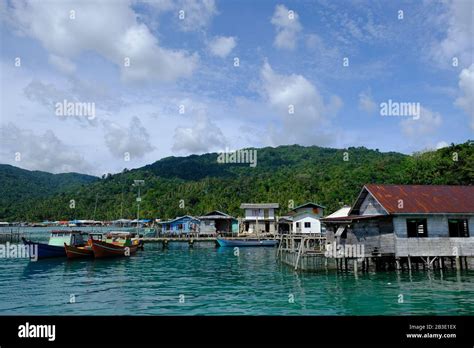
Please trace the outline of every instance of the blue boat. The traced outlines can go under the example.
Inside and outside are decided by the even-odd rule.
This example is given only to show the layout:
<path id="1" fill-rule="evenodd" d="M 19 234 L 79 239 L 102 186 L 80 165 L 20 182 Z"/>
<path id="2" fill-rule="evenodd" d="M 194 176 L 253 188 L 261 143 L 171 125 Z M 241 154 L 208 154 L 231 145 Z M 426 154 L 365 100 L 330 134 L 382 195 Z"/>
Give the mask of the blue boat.
<path id="1" fill-rule="evenodd" d="M 217 243 L 222 247 L 273 247 L 277 245 L 278 244 L 278 240 L 270 239 L 229 239 L 217 238 Z"/>
<path id="2" fill-rule="evenodd" d="M 65 249 L 64 244 L 77 246 L 84 245 L 84 241 L 82 237 L 82 233 L 79 231 L 52 231 L 50 237 L 48 244 L 35 242 L 22 238 L 24 244 L 30 246 L 37 246 L 37 259 L 51 258 L 62 257 L 66 257 L 66 253 Z"/>

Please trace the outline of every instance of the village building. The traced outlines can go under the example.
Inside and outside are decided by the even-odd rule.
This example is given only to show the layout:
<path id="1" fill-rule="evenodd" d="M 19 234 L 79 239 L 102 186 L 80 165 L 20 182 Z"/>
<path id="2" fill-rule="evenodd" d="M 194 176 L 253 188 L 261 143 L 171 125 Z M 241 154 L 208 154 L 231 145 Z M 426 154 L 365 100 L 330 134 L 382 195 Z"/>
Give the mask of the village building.
<path id="1" fill-rule="evenodd" d="M 202 216 L 197 217 L 201 221 L 200 226 L 200 235 L 207 235 L 211 236 L 216 235 L 228 236 L 237 235 L 239 230 L 238 227 L 239 227 L 238 220 L 232 216 L 217 210 L 214 210 Z"/>
<path id="2" fill-rule="evenodd" d="M 315 203 L 309 202 L 302 205 L 296 207 L 291 211 L 292 215 L 292 233 L 302 234 L 306 234 L 308 233 L 312 234 L 316 233 L 321 234 L 321 224 L 320 219 L 323 217 L 324 207 Z"/>
<path id="3" fill-rule="evenodd" d="M 293 217 L 289 215 L 285 216 L 281 216 L 278 220 L 278 233 L 281 234 L 289 234 L 293 232 Z"/>
<path id="4" fill-rule="evenodd" d="M 344 205 L 343 207 L 334 212 L 330 214 L 325 217 L 326 219 L 329 218 L 343 217 L 348 216 L 351 209 L 351 206 L 347 205 Z"/>
<path id="5" fill-rule="evenodd" d="M 181 235 L 198 234 L 201 222 L 200 220 L 196 218 L 189 215 L 184 216 L 175 218 L 175 219 L 160 222 L 161 228 L 161 233 L 164 234 Z"/>
<path id="6" fill-rule="evenodd" d="M 280 208 L 278 203 L 242 203 L 240 208 L 245 210 L 245 215 L 240 224 L 240 233 L 249 234 L 260 234 L 264 233 L 271 234 L 276 234 L 277 230 L 276 210 Z"/>
<path id="7" fill-rule="evenodd" d="M 368 184 L 363 187 L 358 197 L 347 216 L 328 216 L 322 220 L 327 227 L 327 242 L 332 243 L 349 244 L 354 245 L 363 243 L 365 257 L 385 256 L 394 257 L 398 264 L 401 257 L 410 264 L 410 257 L 419 257 L 429 266 L 437 259 L 441 258 L 443 265 L 445 260 L 453 262 L 454 257 L 458 263 L 460 257 L 474 257 L 474 239 L 471 235 L 474 224 L 474 186 L 426 185 L 386 185 Z M 468 261 L 464 258 L 466 266 Z"/>
<path id="8" fill-rule="evenodd" d="M 278 219 L 278 233 L 283 234 L 290 234 L 294 233 L 299 234 L 320 234 L 324 232 L 325 228 L 321 223 L 320 220 L 323 216 L 324 211 L 324 207 L 315 203 L 308 202 L 293 209 L 289 212 L 287 216 L 283 216 Z"/>

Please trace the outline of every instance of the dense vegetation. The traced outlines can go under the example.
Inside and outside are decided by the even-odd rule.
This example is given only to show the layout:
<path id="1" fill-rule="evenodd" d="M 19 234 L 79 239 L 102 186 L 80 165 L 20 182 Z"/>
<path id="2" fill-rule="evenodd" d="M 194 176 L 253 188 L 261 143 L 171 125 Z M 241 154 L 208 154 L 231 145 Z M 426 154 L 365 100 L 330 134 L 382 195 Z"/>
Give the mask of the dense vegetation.
<path id="1" fill-rule="evenodd" d="M 40 171 L 29 171 L 9 165 L 0 164 L 0 217 L 15 216 L 14 212 L 18 210 L 20 206 L 31 200 L 41 199 L 66 191 L 77 189 L 88 184 L 100 180 L 93 176 L 75 173 L 52 174 Z"/>
<path id="2" fill-rule="evenodd" d="M 393 152 L 385 153 L 360 147 L 343 150 L 317 147 L 285 146 L 258 149 L 258 164 L 254 169 L 247 164 L 217 164 L 217 153 L 184 157 L 168 157 L 147 166 L 113 175 L 104 175 L 100 180 L 76 174 L 65 174 L 51 176 L 61 180 L 59 184 L 45 173 L 24 171 L 10 166 L 0 166 L 2 198 L 0 202 L 0 220 L 31 221 L 70 219 L 101 219 L 134 218 L 136 214 L 136 199 L 137 189 L 131 185 L 134 179 L 144 179 L 146 184 L 142 187 L 141 217 L 154 218 L 169 218 L 186 214 L 199 215 L 216 208 L 234 215 L 241 215 L 239 207 L 241 202 L 279 202 L 282 208 L 280 214 L 285 213 L 291 200 L 296 205 L 309 201 L 317 202 L 327 207 L 327 213 L 336 210 L 343 204 L 351 204 L 364 184 L 370 183 L 425 184 L 459 184 L 470 185 L 474 183 L 474 148 L 471 141 L 434 151 L 419 153 L 409 156 Z M 75 200 L 75 209 L 70 209 L 70 200 Z M 94 208 L 97 197 L 97 211 L 94 217 Z"/>

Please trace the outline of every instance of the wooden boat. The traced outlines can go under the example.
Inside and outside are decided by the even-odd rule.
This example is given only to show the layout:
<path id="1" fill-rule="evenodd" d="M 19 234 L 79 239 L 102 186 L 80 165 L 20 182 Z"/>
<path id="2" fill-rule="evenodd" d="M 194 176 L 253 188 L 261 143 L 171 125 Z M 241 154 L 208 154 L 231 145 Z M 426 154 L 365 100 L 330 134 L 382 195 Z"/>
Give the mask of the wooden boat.
<path id="1" fill-rule="evenodd" d="M 22 238 L 22 240 L 25 245 L 37 247 L 37 255 L 38 259 L 61 257 L 66 257 L 66 251 L 64 245 L 80 246 L 85 244 L 82 235 L 81 231 L 58 231 L 52 231 L 48 243 L 40 243 L 29 240 Z"/>
<path id="2" fill-rule="evenodd" d="M 90 233 L 88 239 L 87 244 L 81 246 L 67 245 L 65 242 L 64 246 L 68 260 L 69 259 L 86 258 L 90 258 L 94 257 L 94 253 L 92 247 L 92 240 L 97 240 L 101 241 L 103 235 L 100 233 Z"/>
<path id="3" fill-rule="evenodd" d="M 92 239 L 91 242 L 94 257 L 98 258 L 117 257 L 129 256 L 133 254 L 137 251 L 140 246 L 139 238 L 135 238 L 135 235 L 129 232 L 109 232 L 106 237 L 106 241 L 100 240 L 96 240 Z"/>
<path id="4" fill-rule="evenodd" d="M 64 248 L 68 259 L 86 258 L 90 257 L 90 258 L 94 257 L 94 252 L 93 254 L 92 246 L 87 245 L 81 246 L 69 246 L 65 244 L 64 243 Z"/>
<path id="5" fill-rule="evenodd" d="M 235 239 L 217 238 L 217 243 L 222 247 L 273 247 L 277 245 L 278 244 L 278 240 L 270 239 Z"/>

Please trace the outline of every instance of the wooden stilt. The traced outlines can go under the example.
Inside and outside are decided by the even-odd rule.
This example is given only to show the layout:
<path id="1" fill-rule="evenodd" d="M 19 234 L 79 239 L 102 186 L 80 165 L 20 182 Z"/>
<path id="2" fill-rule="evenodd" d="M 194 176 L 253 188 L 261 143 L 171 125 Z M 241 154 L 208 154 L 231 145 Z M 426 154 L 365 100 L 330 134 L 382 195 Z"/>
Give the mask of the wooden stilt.
<path id="1" fill-rule="evenodd" d="M 458 256 L 456 256 L 455 260 L 456 266 L 456 270 L 461 270 L 461 266 L 460 257 Z"/>
<path id="2" fill-rule="evenodd" d="M 409 255 L 408 258 L 408 267 L 411 272 L 412 267 L 411 263 L 411 259 Z"/>

